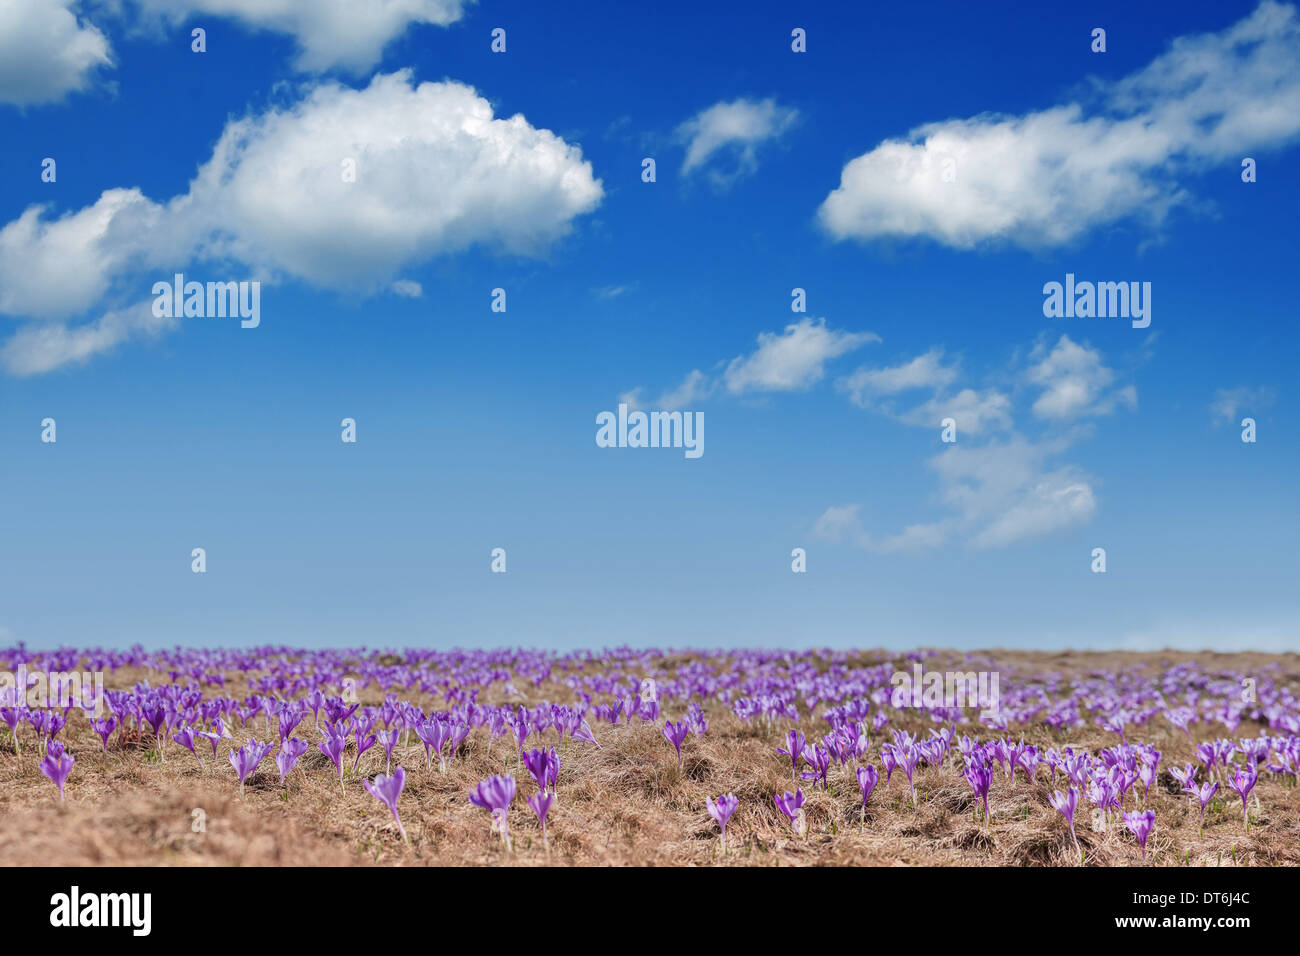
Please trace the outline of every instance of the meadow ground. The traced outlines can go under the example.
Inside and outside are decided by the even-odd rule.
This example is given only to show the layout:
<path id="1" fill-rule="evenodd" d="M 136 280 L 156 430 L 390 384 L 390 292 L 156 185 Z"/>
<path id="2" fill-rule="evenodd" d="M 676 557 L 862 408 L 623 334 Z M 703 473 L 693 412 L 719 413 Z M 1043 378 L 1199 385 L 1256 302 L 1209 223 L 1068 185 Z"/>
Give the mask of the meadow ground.
<path id="1" fill-rule="evenodd" d="M 886 787 L 884 771 L 864 813 L 853 770 L 831 769 L 828 791 L 803 780 L 807 834 L 799 837 L 773 803 L 773 796 L 795 788 L 789 759 L 776 752 L 795 725 L 814 742 L 830 729 L 819 702 L 813 717 L 799 700 L 800 720 L 741 721 L 726 702 L 704 701 L 708 732 L 686 738 L 681 768 L 659 722 L 589 722 L 600 747 L 571 740 L 562 745 L 557 799 L 548 819 L 549 849 L 524 798 L 536 790 L 509 734 L 494 739 L 479 726 L 442 773 L 413 734 L 392 756 L 408 773 L 399 808 L 411 842 L 404 845 L 389 813 L 361 784 L 386 768 L 382 746 L 366 751 L 355 774 L 349 747 L 342 787 L 331 762 L 318 749 L 310 711 L 297 732 L 312 745 L 283 783 L 270 757 L 241 790 L 224 750 L 215 763 L 205 741 L 202 761 L 172 741 L 160 753 L 152 735 L 114 733 L 106 753 L 83 714 L 74 711 L 61 737 L 76 760 L 64 799 L 38 769 L 37 741 L 31 727 L 20 727 L 21 757 L 8 730 L 0 731 L 0 863 L 8 865 L 781 865 L 1077 865 L 1080 861 L 1064 819 L 1048 802 L 1054 788 L 1048 766 L 1040 767 L 1033 783 L 995 767 L 988 824 L 977 816 L 977 798 L 955 762 L 917 769 L 915 809 L 901 769 Z M 1190 738 L 1160 715 L 1128 730 L 1128 742 L 1154 745 L 1163 755 L 1146 803 L 1157 814 L 1145 864 L 1135 839 L 1121 821 L 1094 828 L 1087 799 L 1080 797 L 1076 835 L 1089 865 L 1300 865 L 1300 791 L 1293 776 L 1262 772 L 1251 799 L 1249 833 L 1237 795 L 1222 785 L 1198 830 L 1198 805 L 1181 792 L 1169 769 L 1198 761 Z M 1300 694 L 1300 655 L 1153 653 L 1047 653 L 986 651 L 1006 675 L 1058 674 L 1063 681 L 1099 671 L 1156 678 L 1181 662 L 1194 661 L 1205 674 L 1267 674 L 1274 684 Z M 478 700 L 487 704 L 576 703 L 571 677 L 604 667 L 598 658 L 510 694 L 507 681 L 490 684 Z M 1089 718 L 1084 726 L 1056 729 L 1044 723 L 1012 724 L 1005 735 L 1038 747 L 1102 750 L 1119 739 Z M 520 791 L 509 812 L 513 851 L 489 831 L 489 815 L 466 798 L 477 782 L 502 771 L 515 776 Z M 887 727 L 872 733 L 868 760 L 880 766 L 879 748 L 894 727 L 925 735 L 936 725 L 923 710 L 891 710 Z M 729 792 L 739 799 L 724 854 L 704 800 Z M 106 675 L 109 689 L 169 682 L 166 673 L 128 667 Z M 1193 740 L 1278 733 L 1247 718 L 1234 730 L 1194 723 Z M 278 739 L 263 714 L 230 729 L 235 741 Z M 655 670 L 663 680 L 693 661 L 726 662 L 721 654 L 656 657 Z M 849 654 L 847 667 L 912 664 L 895 654 Z M 429 712 L 449 706 L 445 699 L 412 690 L 398 695 Z M 940 652 L 926 668 L 970 669 L 966 656 Z M 251 673 L 234 670 L 221 694 L 246 695 Z M 984 741 L 1001 734 L 972 721 L 956 729 Z M 372 685 L 358 691 L 362 705 L 383 703 L 385 692 Z M 679 720 L 687 703 L 667 702 L 664 715 Z M 557 742 L 550 730 L 533 747 Z"/>

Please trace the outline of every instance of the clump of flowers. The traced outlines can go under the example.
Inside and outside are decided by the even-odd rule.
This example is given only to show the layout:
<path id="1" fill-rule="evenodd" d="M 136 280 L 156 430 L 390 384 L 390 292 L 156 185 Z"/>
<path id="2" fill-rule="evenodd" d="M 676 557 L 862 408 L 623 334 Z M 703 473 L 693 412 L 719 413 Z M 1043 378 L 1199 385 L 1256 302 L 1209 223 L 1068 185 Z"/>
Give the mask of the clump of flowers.
<path id="1" fill-rule="evenodd" d="M 273 748 L 272 743 L 263 744 L 255 740 L 250 740 L 248 744 L 237 751 L 232 749 L 228 755 L 229 760 L 236 772 L 240 783 L 240 795 L 242 800 L 246 779 L 252 775 L 258 765 Z"/>

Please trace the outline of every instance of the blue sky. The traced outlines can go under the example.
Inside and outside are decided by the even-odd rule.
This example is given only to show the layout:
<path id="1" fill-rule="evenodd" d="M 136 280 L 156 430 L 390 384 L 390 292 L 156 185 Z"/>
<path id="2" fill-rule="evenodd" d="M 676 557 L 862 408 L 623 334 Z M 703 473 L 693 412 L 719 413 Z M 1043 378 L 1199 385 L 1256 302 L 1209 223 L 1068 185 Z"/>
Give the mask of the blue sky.
<path id="1" fill-rule="evenodd" d="M 612 645 L 1296 647 L 1297 451 L 1285 423 L 1295 413 L 1297 165 L 1300 159 L 1300 21 L 1293 6 L 1213 3 L 1017 12 L 949 4 L 793 12 L 784 4 L 655 5 L 422 2 L 395 8 L 300 0 L 154 0 L 109 4 L 16 0 L 0 16 L 0 376 L 0 638 L 32 644 Z M 706 451 L 596 447 L 596 417 L 622 400 L 636 408 L 704 413 Z M 260 321 L 153 315 L 152 285 L 179 272 L 194 281 L 260 281 Z M 1151 283 L 1151 320 L 1044 317 L 1043 285 L 1078 280 Z M 340 441 L 342 418 L 357 420 L 357 443 Z M 941 441 L 942 418 L 957 420 L 957 442 Z M 507 551 L 507 573 L 490 572 L 495 547 Z M 807 573 L 791 572 L 794 547 L 806 549 Z M 194 547 L 206 549 L 207 572 L 191 573 Z M 1240 440 L 1245 416 L 1257 421 L 1257 442 Z M 791 51 L 793 28 L 806 29 L 807 52 Z M 1256 160 L 1257 182 L 1242 182 L 1242 158 Z M 490 310 L 494 288 L 506 289 L 507 312 Z M 44 418 L 57 421 L 57 442 L 41 442 Z M 1106 548 L 1106 574 L 1090 570 L 1096 547 Z M 206 53 L 191 52 L 193 28 L 205 29 Z M 806 290 L 806 312 L 792 312 L 792 289 Z"/>

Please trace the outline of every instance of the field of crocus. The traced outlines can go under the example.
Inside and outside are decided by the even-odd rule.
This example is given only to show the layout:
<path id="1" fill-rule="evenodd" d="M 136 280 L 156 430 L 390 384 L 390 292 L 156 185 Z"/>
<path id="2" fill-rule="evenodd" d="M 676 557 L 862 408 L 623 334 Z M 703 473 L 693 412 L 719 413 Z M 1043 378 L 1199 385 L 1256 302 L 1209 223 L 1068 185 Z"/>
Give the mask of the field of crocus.
<path id="1" fill-rule="evenodd" d="M 24 677 L 102 671 L 105 686 L 98 715 L 88 694 L 66 706 L 32 706 L 13 683 L 0 691 L 0 863 L 12 865 L 163 864 L 474 864 L 1231 866 L 1300 864 L 1300 656 L 1263 654 L 808 651 L 673 651 L 620 649 L 567 655 L 528 651 L 86 650 L 34 653 L 16 647 L 0 653 L 0 665 Z M 919 665 L 929 672 L 996 672 L 1001 690 L 996 711 L 891 700 L 895 676 Z"/>

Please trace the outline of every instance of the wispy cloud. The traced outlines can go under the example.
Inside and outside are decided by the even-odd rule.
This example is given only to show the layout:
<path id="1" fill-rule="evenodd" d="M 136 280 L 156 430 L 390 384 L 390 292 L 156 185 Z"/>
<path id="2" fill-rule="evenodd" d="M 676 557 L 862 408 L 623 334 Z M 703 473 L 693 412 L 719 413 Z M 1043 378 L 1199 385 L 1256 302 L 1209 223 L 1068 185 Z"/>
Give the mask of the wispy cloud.
<path id="1" fill-rule="evenodd" d="M 1257 410 L 1269 407 L 1276 401 L 1276 389 L 1270 386 L 1253 387 L 1239 386 L 1234 388 L 1221 388 L 1216 390 L 1210 409 L 1212 420 L 1215 424 L 1235 424 L 1239 422 L 1238 414 L 1244 414 L 1249 410 Z"/>
<path id="2" fill-rule="evenodd" d="M 758 335 L 758 348 L 751 353 L 735 357 L 728 363 L 723 376 L 727 391 L 734 395 L 757 391 L 797 391 L 807 389 L 823 377 L 827 362 L 870 343 L 879 342 L 880 337 L 870 332 L 846 332 L 829 329 L 824 318 L 806 318 L 787 326 L 782 333 L 763 332 Z"/>
<path id="3" fill-rule="evenodd" d="M 856 503 L 829 507 L 813 524 L 813 533 L 826 541 L 847 543 L 880 553 L 925 551 L 956 541 L 978 549 L 1000 547 L 1086 522 L 1096 514 L 1095 479 L 1060 457 L 1086 432 L 1080 429 L 1058 430 L 1081 418 L 1109 414 L 1121 407 L 1136 407 L 1136 387 L 1117 384 L 1117 374 L 1106 366 L 1099 351 L 1062 335 L 1054 346 L 1036 345 L 1017 374 L 1019 392 L 1037 393 L 1029 410 L 1048 429 L 1033 437 L 1015 430 L 1012 395 L 993 389 L 963 388 L 949 395 L 959 376 L 956 364 L 946 363 L 937 348 L 895 366 L 859 369 L 837 383 L 855 405 L 905 423 L 939 431 L 944 419 L 954 419 L 958 439 L 925 463 L 938 480 L 938 500 L 947 513 L 936 520 L 909 524 L 899 532 L 881 535 L 864 528 Z M 931 394 L 902 405 L 900 399 L 920 391 Z"/>
<path id="4" fill-rule="evenodd" d="M 706 169 L 716 186 L 725 187 L 739 178 L 755 171 L 758 167 L 757 152 L 760 145 L 780 137 L 796 125 L 799 118 L 798 110 L 778 105 L 773 98 L 761 100 L 741 98 L 733 101 L 716 103 L 680 125 L 676 131 L 677 139 L 686 144 L 686 153 L 682 168 L 683 175 Z M 724 157 L 730 161 L 724 165 L 721 161 Z"/>
<path id="5" fill-rule="evenodd" d="M 880 339 L 872 332 L 850 332 L 828 328 L 825 319 L 808 317 L 789 325 L 781 332 L 760 332 L 757 337 L 757 346 L 753 351 L 716 363 L 714 374 L 693 369 L 678 388 L 663 394 L 653 408 L 677 408 L 712 395 L 720 389 L 735 396 L 759 393 L 801 391 L 810 388 L 824 377 L 827 362 Z M 643 388 L 638 387 L 623 394 L 620 400 L 639 406 Z"/>

